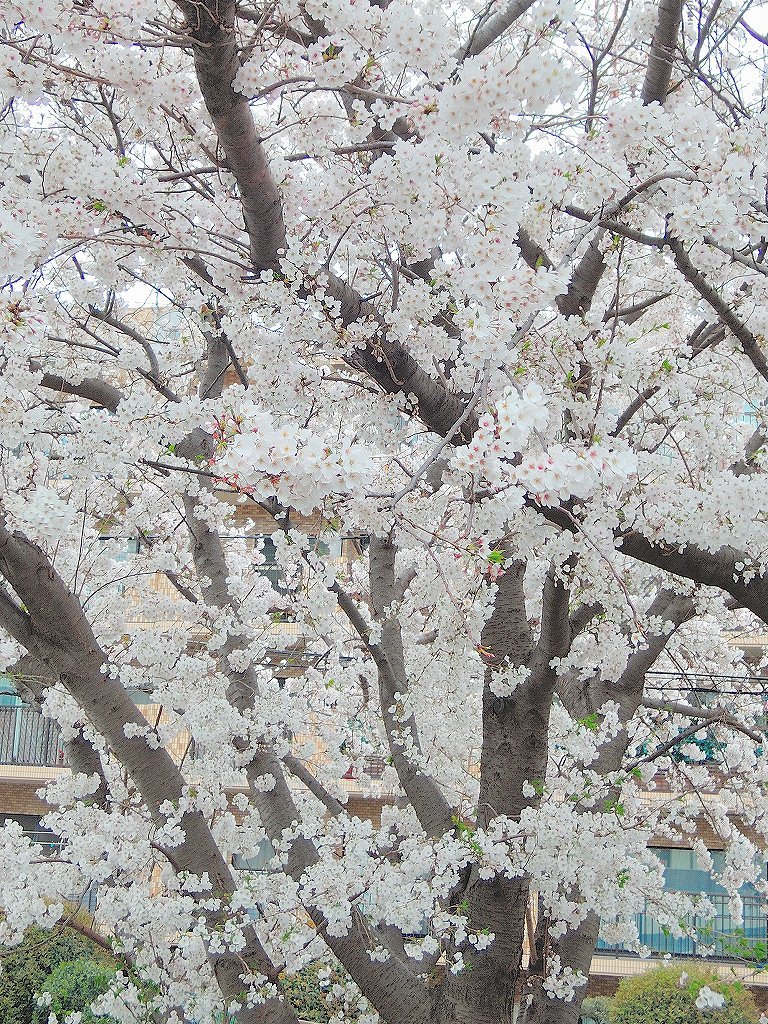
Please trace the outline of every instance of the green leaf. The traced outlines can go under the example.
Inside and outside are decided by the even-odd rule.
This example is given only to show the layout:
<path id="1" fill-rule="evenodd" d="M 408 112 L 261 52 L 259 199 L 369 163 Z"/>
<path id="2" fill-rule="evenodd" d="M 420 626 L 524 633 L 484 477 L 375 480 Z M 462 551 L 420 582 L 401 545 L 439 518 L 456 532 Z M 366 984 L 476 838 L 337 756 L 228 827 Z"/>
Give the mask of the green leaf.
<path id="1" fill-rule="evenodd" d="M 598 731 L 599 725 L 599 718 L 596 713 L 592 713 L 585 718 L 578 721 L 578 724 L 594 732 Z"/>

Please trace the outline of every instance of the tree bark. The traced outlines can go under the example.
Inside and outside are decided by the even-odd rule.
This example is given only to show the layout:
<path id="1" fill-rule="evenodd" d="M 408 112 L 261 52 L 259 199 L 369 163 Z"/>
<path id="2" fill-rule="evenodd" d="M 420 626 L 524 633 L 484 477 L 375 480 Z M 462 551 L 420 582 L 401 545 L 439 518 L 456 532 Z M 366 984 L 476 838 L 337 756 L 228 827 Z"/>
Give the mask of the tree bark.
<path id="1" fill-rule="evenodd" d="M 482 646 L 487 663 L 483 695 L 480 791 L 477 814 L 477 827 L 486 828 L 497 815 L 518 821 L 523 810 L 538 803 L 538 796 L 527 797 L 523 789 L 528 782 L 537 789 L 546 776 L 549 717 L 556 677 L 548 663 L 567 649 L 570 642 L 567 592 L 551 569 L 545 584 L 541 633 L 535 644 L 526 613 L 523 586 L 525 563 L 513 560 L 507 565 L 499 581 L 494 608 L 482 633 Z M 511 1024 L 522 978 L 522 962 L 530 879 L 498 875 L 486 880 L 473 870 L 464 896 L 471 930 L 489 929 L 494 935 L 493 943 L 479 952 L 466 942 L 461 950 L 470 967 L 445 979 L 445 1000 L 456 1024 Z M 512 667 L 526 667 L 530 675 L 508 696 L 497 696 L 497 674 Z"/>
<path id="2" fill-rule="evenodd" d="M 669 88 L 683 5 L 682 0 L 660 0 L 656 27 L 651 45 L 651 49 L 642 90 L 642 102 L 647 105 L 653 102 L 664 104 Z"/>

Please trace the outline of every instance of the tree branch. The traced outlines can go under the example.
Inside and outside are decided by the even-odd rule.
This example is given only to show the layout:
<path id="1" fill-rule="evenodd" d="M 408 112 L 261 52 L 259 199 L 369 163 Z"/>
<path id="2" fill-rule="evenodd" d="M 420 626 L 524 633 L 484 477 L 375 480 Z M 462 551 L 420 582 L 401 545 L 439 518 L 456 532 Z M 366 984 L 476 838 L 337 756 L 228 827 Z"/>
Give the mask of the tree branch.
<path id="1" fill-rule="evenodd" d="M 188 34 L 194 41 L 195 69 L 205 104 L 232 172 L 237 182 L 250 241 L 251 257 L 257 271 L 271 270 L 279 272 L 279 257 L 286 243 L 281 200 L 262 145 L 258 138 L 247 98 L 234 90 L 232 83 L 240 68 L 235 32 L 236 5 L 234 0 L 175 0 L 186 20 Z"/>
<path id="2" fill-rule="evenodd" d="M 338 816 L 345 813 L 345 808 L 338 800 L 329 794 L 316 777 L 295 755 L 289 754 L 284 756 L 282 760 L 289 772 L 296 778 L 324 805 L 331 815 Z"/>
<path id="3" fill-rule="evenodd" d="M 378 677 L 381 713 L 394 766 L 401 784 L 412 805 L 420 823 L 429 836 L 436 838 L 453 830 L 452 809 L 437 784 L 417 762 L 423 758 L 414 714 L 401 715 L 391 712 L 390 708 L 408 700 L 408 686 L 399 620 L 394 616 L 380 621 L 381 639 L 379 644 L 371 641 L 369 627 L 355 603 L 337 583 L 333 587 L 341 609 L 352 625 L 376 664 Z M 395 550 L 393 544 L 372 535 L 369 550 L 369 570 L 373 615 L 381 615 L 396 601 Z"/>
<path id="4" fill-rule="evenodd" d="M 123 397 L 122 392 L 117 388 L 100 378 L 85 378 L 77 384 L 67 380 L 61 375 L 43 372 L 40 382 L 43 387 L 64 394 L 76 395 L 85 399 L 114 413 Z M 31 362 L 30 367 L 36 371 L 42 370 L 42 366 L 37 362 Z"/>
<path id="5" fill-rule="evenodd" d="M 760 732 L 749 728 L 729 714 L 725 709 L 720 708 L 715 710 L 699 708 L 677 702 L 655 700 L 644 696 L 642 706 L 648 708 L 696 719 L 715 724 L 719 722 L 729 726 L 743 733 L 760 745 L 765 742 L 765 736 Z"/>
<path id="6" fill-rule="evenodd" d="M 470 56 L 476 56 L 491 45 L 529 9 L 536 0 L 512 0 L 503 9 L 493 14 L 489 14 L 482 18 L 477 27 L 473 30 L 467 43 L 453 55 L 459 64 Z"/>
<path id="7" fill-rule="evenodd" d="M 664 104 L 668 92 L 682 14 L 683 0 L 659 0 L 657 24 L 651 44 L 651 48 L 641 95 L 643 104 L 647 105 L 653 102 Z"/>
<path id="8" fill-rule="evenodd" d="M 682 243 L 674 238 L 668 238 L 666 244 L 672 253 L 676 266 L 686 280 L 718 315 L 723 325 L 731 331 L 740 343 L 745 354 L 750 360 L 757 371 L 764 379 L 768 380 L 768 362 L 765 355 L 753 334 L 720 296 L 715 288 L 706 281 L 705 275 L 693 265 Z"/>

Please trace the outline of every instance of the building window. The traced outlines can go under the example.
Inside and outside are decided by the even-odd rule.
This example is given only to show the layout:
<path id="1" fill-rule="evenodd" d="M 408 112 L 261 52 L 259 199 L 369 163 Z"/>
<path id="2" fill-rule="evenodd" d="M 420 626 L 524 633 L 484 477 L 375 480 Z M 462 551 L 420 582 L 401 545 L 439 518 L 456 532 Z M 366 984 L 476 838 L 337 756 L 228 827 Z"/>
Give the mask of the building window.
<path id="1" fill-rule="evenodd" d="M 255 545 L 261 552 L 265 561 L 257 566 L 257 571 L 268 579 L 274 591 L 279 594 L 285 594 L 289 590 L 285 581 L 285 572 L 278 562 L 276 545 L 270 537 L 255 537 Z"/>
<path id="2" fill-rule="evenodd" d="M 272 846 L 266 838 L 259 843 L 254 852 L 247 856 L 238 853 L 233 855 L 232 865 L 235 869 L 253 871 L 263 873 L 267 873 L 270 869 L 270 862 L 274 856 L 275 852 Z"/>
<path id="3" fill-rule="evenodd" d="M 765 944 L 768 939 L 768 908 L 764 897 L 760 896 L 752 885 L 744 885 L 740 891 L 743 907 L 743 921 L 739 926 L 731 919 L 728 892 L 712 876 L 721 872 L 724 865 L 723 851 L 709 851 L 713 864 L 712 873 L 701 868 L 693 850 L 682 848 L 653 848 L 652 852 L 661 860 L 665 867 L 665 891 L 704 895 L 715 909 L 714 917 L 695 917 L 688 921 L 693 934 L 676 938 L 657 922 L 650 911 L 635 915 L 634 922 L 637 927 L 640 941 L 654 952 L 679 956 L 702 956 L 702 949 L 714 952 L 715 956 L 727 959 L 743 957 L 746 950 L 758 943 Z M 600 940 L 596 950 L 624 952 L 623 947 L 611 945 Z"/>
<path id="4" fill-rule="evenodd" d="M 66 756 L 58 724 L 51 719 L 44 717 L 38 709 L 24 704 L 15 695 L 5 692 L 0 707 L 0 764 L 48 767 L 66 767 Z"/>

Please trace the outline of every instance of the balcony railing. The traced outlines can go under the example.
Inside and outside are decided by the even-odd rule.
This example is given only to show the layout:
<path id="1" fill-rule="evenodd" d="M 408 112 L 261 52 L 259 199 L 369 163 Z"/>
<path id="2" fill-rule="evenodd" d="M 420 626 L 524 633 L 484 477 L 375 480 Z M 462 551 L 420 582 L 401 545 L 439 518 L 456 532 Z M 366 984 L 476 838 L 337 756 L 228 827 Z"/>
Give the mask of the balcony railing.
<path id="1" fill-rule="evenodd" d="M 56 857 L 60 855 L 65 848 L 65 842 L 49 830 L 42 827 L 32 830 L 24 830 L 23 835 L 32 842 L 40 846 L 44 857 Z"/>
<path id="2" fill-rule="evenodd" d="M 59 727 L 55 722 L 44 717 L 37 709 L 23 705 L 0 707 L 0 764 L 7 765 L 46 767 L 67 767 L 67 762 Z"/>
<path id="3" fill-rule="evenodd" d="M 694 917 L 688 921 L 695 934 L 679 937 L 673 936 L 655 920 L 650 913 L 637 914 L 634 918 L 641 943 L 653 952 L 678 956 L 700 956 L 704 953 L 723 959 L 739 959 L 748 958 L 755 952 L 764 958 L 768 933 L 768 905 L 765 900 L 755 896 L 743 896 L 743 923 L 736 926 L 729 913 L 729 900 L 727 895 L 707 895 L 715 910 L 715 918 Z M 607 943 L 600 939 L 595 952 L 632 953 L 625 946 Z"/>

